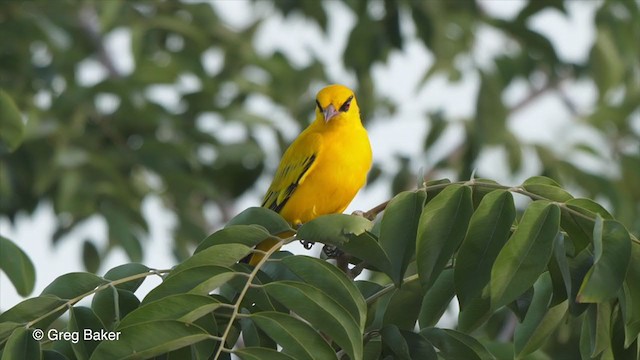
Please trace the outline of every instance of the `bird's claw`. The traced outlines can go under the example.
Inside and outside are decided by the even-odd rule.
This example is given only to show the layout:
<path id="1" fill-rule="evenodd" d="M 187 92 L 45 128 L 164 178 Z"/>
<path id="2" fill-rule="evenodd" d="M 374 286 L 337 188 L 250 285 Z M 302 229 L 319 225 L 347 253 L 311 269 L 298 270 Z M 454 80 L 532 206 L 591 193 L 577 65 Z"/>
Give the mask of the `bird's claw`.
<path id="1" fill-rule="evenodd" d="M 342 251 L 335 246 L 331 245 L 324 245 L 322 252 L 329 258 L 336 258 L 341 255 L 345 253 Z"/>
<path id="2" fill-rule="evenodd" d="M 303 240 L 300 240 L 300 242 L 306 250 L 310 250 L 313 246 L 315 243 L 315 242 Z"/>

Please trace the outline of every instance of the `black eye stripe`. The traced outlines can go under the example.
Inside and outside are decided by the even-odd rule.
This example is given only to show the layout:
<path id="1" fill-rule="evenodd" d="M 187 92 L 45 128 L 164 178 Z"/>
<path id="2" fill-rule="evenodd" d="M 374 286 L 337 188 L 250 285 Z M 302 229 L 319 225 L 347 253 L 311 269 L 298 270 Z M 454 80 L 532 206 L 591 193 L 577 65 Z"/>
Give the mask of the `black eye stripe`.
<path id="1" fill-rule="evenodd" d="M 342 112 L 345 112 L 349 110 L 350 104 L 353 99 L 353 95 L 346 100 L 340 108 L 341 113 Z"/>
<path id="2" fill-rule="evenodd" d="M 316 100 L 316 104 L 318 108 L 321 112 L 323 111 L 322 107 L 319 102 L 320 101 Z"/>

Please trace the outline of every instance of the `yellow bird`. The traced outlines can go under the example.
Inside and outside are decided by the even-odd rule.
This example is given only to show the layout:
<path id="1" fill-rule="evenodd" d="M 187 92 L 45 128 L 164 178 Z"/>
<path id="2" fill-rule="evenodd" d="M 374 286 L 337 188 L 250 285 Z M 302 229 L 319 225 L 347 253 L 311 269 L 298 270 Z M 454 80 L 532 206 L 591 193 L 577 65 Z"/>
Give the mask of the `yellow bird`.
<path id="1" fill-rule="evenodd" d="M 297 138 L 284 153 L 273 180 L 264 198 L 262 205 L 277 212 L 294 227 L 325 214 L 342 213 L 365 183 L 372 161 L 372 151 L 367 133 L 361 122 L 359 108 L 353 91 L 342 85 L 330 85 L 319 91 L 316 98 L 315 120 Z M 256 248 L 263 251 L 267 251 L 276 244 L 276 240 L 268 240 L 259 244 Z M 256 265 L 264 255 L 256 253 L 249 259 L 249 264 Z"/>

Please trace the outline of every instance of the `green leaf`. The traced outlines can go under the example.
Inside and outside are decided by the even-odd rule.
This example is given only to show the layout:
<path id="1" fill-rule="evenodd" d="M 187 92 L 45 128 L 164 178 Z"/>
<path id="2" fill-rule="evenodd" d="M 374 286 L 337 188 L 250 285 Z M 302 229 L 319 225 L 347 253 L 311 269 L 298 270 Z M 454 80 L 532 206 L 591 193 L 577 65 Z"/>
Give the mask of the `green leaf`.
<path id="1" fill-rule="evenodd" d="M 192 267 L 182 271 L 177 272 L 173 272 L 159 285 L 147 294 L 143 301 L 144 304 L 172 295 L 190 292 L 191 293 L 206 295 L 215 289 L 227 282 L 237 274 L 229 268 L 209 265 L 205 266 Z"/>
<path id="2" fill-rule="evenodd" d="M 577 301 L 584 303 L 598 303 L 606 301 L 616 296 L 624 281 L 631 256 L 631 240 L 628 232 L 623 225 L 616 221 L 612 220 L 604 220 L 598 215 L 594 229 L 594 264 L 585 277 L 577 296 Z"/>
<path id="3" fill-rule="evenodd" d="M 583 322 L 583 327 L 580 342 L 581 353 L 586 349 L 589 358 L 595 358 L 604 351 L 610 351 L 611 347 L 611 328 L 612 306 L 608 301 L 603 303 L 593 304 L 589 305 L 586 315 Z M 611 358 L 604 355 L 603 358 Z"/>
<path id="4" fill-rule="evenodd" d="M 195 250 L 194 255 L 208 248 L 216 245 L 231 244 L 241 244 L 252 247 L 263 241 L 272 237 L 272 235 L 263 227 L 259 225 L 233 225 L 229 226 L 228 223 L 225 228 L 215 232 L 202 241 Z"/>
<path id="5" fill-rule="evenodd" d="M 591 220 L 568 211 L 562 211 L 561 226 L 569 235 L 572 241 L 575 254 L 586 248 L 592 241 L 593 230 L 594 222 Z M 570 209 L 582 214 L 591 219 L 595 219 L 596 214 L 600 214 L 604 219 L 613 219 L 611 215 L 600 205 L 588 199 L 572 199 L 566 202 L 566 206 Z"/>
<path id="6" fill-rule="evenodd" d="M 394 359 L 413 359 L 418 360 L 439 359 L 432 344 L 423 336 L 410 331 L 399 330 L 395 325 L 387 325 L 380 330 L 382 340 L 382 344 L 386 354 Z"/>
<path id="7" fill-rule="evenodd" d="M 139 263 L 127 263 L 115 267 L 109 270 L 104 276 L 105 279 L 113 281 L 123 279 L 140 274 L 147 273 L 151 270 L 146 266 Z M 117 288 L 130 291 L 131 292 L 135 292 L 144 281 L 147 277 L 141 277 L 141 278 L 122 283 L 115 285 Z"/>
<path id="8" fill-rule="evenodd" d="M 93 242 L 87 240 L 83 241 L 82 253 L 82 257 L 84 266 L 87 271 L 91 273 L 96 273 L 100 266 L 100 256 L 98 250 Z"/>
<path id="9" fill-rule="evenodd" d="M 102 341 L 93 352 L 90 360 L 101 360 L 133 358 L 141 359 L 148 358 L 174 350 L 208 339 L 210 336 L 204 329 L 194 324 L 189 324 L 174 320 L 160 320 L 141 323 L 119 329 L 119 339 L 116 341 Z"/>
<path id="10" fill-rule="evenodd" d="M 7 276 L 20 296 L 28 296 L 33 290 L 35 283 L 35 269 L 30 259 L 21 249 L 8 239 L 0 235 L 0 268 Z"/>
<path id="11" fill-rule="evenodd" d="M 344 307 L 329 295 L 308 284 L 289 281 L 280 281 L 264 285 L 265 291 L 279 302 L 309 322 L 313 326 L 325 333 L 334 341 L 353 359 L 361 359 L 363 354 L 362 333 L 363 329 L 359 327 L 358 323 Z"/>
<path id="12" fill-rule="evenodd" d="M 34 329 L 26 329 L 24 326 L 14 330 L 8 339 L 2 352 L 2 360 L 24 359 L 35 360 L 42 359 L 42 355 L 40 345 L 40 343 L 33 338 Z"/>
<path id="13" fill-rule="evenodd" d="M 296 360 L 296 358 L 275 350 L 267 348 L 252 347 L 248 347 L 242 349 L 234 350 L 234 354 L 241 358 L 243 360 Z"/>
<path id="14" fill-rule="evenodd" d="M 461 309 L 458 319 L 458 330 L 466 333 L 470 333 L 474 330 L 481 326 L 484 322 L 488 320 L 492 314 L 491 303 L 488 293 L 488 285 L 482 295 L 471 299 L 465 307 L 464 309 Z"/>
<path id="15" fill-rule="evenodd" d="M 78 359 L 88 359 L 97 346 L 99 342 L 92 339 L 85 339 L 84 333 L 85 329 L 94 332 L 99 332 L 104 329 L 104 326 L 94 312 L 90 308 L 79 306 L 70 308 L 70 315 L 68 329 L 71 332 L 75 332 L 79 334 L 77 343 L 73 340 L 71 346 L 75 354 Z"/>
<path id="16" fill-rule="evenodd" d="M 414 330 L 423 298 L 422 290 L 420 284 L 419 279 L 415 278 L 414 280 L 403 283 L 402 287 L 394 290 L 384 312 L 383 321 L 383 325 L 394 325 L 403 330 Z"/>
<path id="17" fill-rule="evenodd" d="M 8 322 L 25 323 L 36 319 L 44 315 L 65 304 L 67 302 L 52 295 L 46 295 L 24 300 L 8 310 L 0 314 L 0 323 Z M 49 317 L 45 318 L 32 326 L 36 327 L 45 328 L 59 316 L 68 309 L 64 308 L 55 312 Z"/>
<path id="18" fill-rule="evenodd" d="M 513 197 L 510 192 L 503 190 L 495 190 L 484 196 L 471 218 L 468 231 L 456 257 L 456 265 L 454 273 L 456 291 L 462 310 L 470 299 L 476 298 L 489 281 L 491 276 L 491 268 L 500 251 L 509 238 L 511 227 L 516 215 Z"/>
<path id="19" fill-rule="evenodd" d="M 507 114 L 507 110 L 502 100 L 502 94 L 505 85 L 500 77 L 499 73 L 489 73 L 481 72 L 481 81 L 476 102 L 476 117 L 477 135 L 481 143 L 492 145 L 501 144 L 507 136 L 507 129 L 506 124 Z"/>
<path id="20" fill-rule="evenodd" d="M 23 140 L 24 134 L 24 124 L 22 120 L 22 115 L 12 99 L 4 90 L 0 89 L 0 154 L 14 151 L 19 147 Z"/>
<path id="21" fill-rule="evenodd" d="M 553 298 L 550 305 L 556 305 L 568 298 L 572 291 L 571 275 L 566 255 L 565 244 L 565 239 L 561 232 L 554 241 L 553 254 L 549 262 L 548 267 L 553 286 Z"/>
<path id="22" fill-rule="evenodd" d="M 338 214 L 330 214 L 321 216 L 304 224 L 298 229 L 297 238 L 303 240 L 323 243 L 337 246 L 341 246 L 350 241 L 352 236 L 362 235 L 366 230 L 371 230 L 373 223 L 364 217 L 354 215 Z"/>
<path id="23" fill-rule="evenodd" d="M 120 328 L 129 326 L 148 321 L 165 320 L 177 320 L 187 323 L 191 323 L 221 306 L 220 302 L 214 298 L 204 295 L 185 293 L 165 297 L 155 301 L 146 303 L 133 311 L 123 318 L 119 325 Z"/>
<path id="24" fill-rule="evenodd" d="M 564 301 L 553 307 L 551 307 L 552 294 L 553 290 L 551 278 L 548 273 L 543 273 L 534 285 L 534 293 L 532 301 L 528 309 L 523 322 L 516 327 L 514 338 L 515 352 L 517 357 L 529 354 L 537 350 L 543 345 L 546 338 L 550 336 L 563 319 L 568 307 L 568 301 Z"/>
<path id="25" fill-rule="evenodd" d="M 347 278 L 345 274 L 332 265 L 326 262 L 315 258 L 304 256 L 289 256 L 280 261 L 307 284 L 314 286 L 325 293 L 329 294 L 345 308 L 359 324 L 360 328 L 364 328 L 364 324 L 366 320 L 367 305 L 363 297 L 352 281 Z"/>
<path id="26" fill-rule="evenodd" d="M 560 188 L 561 187 L 559 183 L 552 179 L 548 177 L 542 176 L 534 176 L 527 179 L 523 182 L 522 186 L 541 185 L 547 185 Z"/>
<path id="27" fill-rule="evenodd" d="M 341 250 L 346 253 L 364 261 L 368 268 L 372 268 L 376 271 L 380 271 L 390 276 L 390 263 L 386 254 L 373 234 L 368 231 L 366 231 L 361 234 L 352 237 L 350 241 L 336 246 Z"/>
<path id="28" fill-rule="evenodd" d="M 471 190 L 468 186 L 452 185 L 446 188 L 426 205 L 420 218 L 416 246 L 416 265 L 425 292 L 437 278 L 464 238 L 473 209 L 471 198 Z"/>
<path id="29" fill-rule="evenodd" d="M 394 359 L 411 359 L 408 345 L 402 336 L 398 327 L 394 325 L 386 325 L 380 330 L 380 334 L 382 338 L 382 345 L 386 352 L 393 356 Z"/>
<path id="30" fill-rule="evenodd" d="M 92 300 L 91 308 L 107 329 L 112 329 L 128 314 L 140 306 L 140 300 L 131 292 L 126 290 L 110 287 L 95 294 Z"/>
<path id="31" fill-rule="evenodd" d="M 435 282 L 425 295 L 422 301 L 420 312 L 418 316 L 419 325 L 420 329 L 433 326 L 437 323 L 448 308 L 455 294 L 454 283 L 454 269 L 446 269 L 440 274 Z"/>
<path id="32" fill-rule="evenodd" d="M 290 315 L 277 312 L 261 312 L 249 316 L 256 324 L 261 329 L 278 343 L 282 348 L 283 353 L 290 355 L 296 359 L 337 359 L 335 352 L 318 332 L 317 332 L 306 323 Z"/>
<path id="33" fill-rule="evenodd" d="M 81 295 L 86 294 L 97 288 L 99 286 L 108 282 L 106 280 L 93 274 L 87 273 L 76 272 L 62 275 L 57 278 L 42 291 L 41 295 L 54 295 L 63 299 L 73 299 Z"/>
<path id="34" fill-rule="evenodd" d="M 491 272 L 490 287 L 490 293 L 492 308 L 496 309 L 511 302 L 532 286 L 539 276 L 544 271 L 552 253 L 553 241 L 559 232 L 560 214 L 559 208 L 555 205 L 545 201 L 533 201 L 526 210 L 518 227 L 498 255 Z"/>
<path id="35" fill-rule="evenodd" d="M 486 350 L 483 345 L 474 338 L 466 334 L 454 330 L 434 328 L 427 328 L 420 332 L 428 341 L 440 350 L 441 354 L 444 359 L 463 359 L 467 360 L 482 359 L 495 359 L 493 355 Z"/>
<path id="36" fill-rule="evenodd" d="M 603 99 L 608 90 L 620 83 L 625 73 L 625 69 L 624 62 L 616 46 L 614 36 L 607 27 L 598 27 L 598 31 L 595 42 L 591 51 L 589 62 L 594 79 L 599 91 L 600 99 Z"/>
<path id="37" fill-rule="evenodd" d="M 380 245 L 388 256 L 391 263 L 391 277 L 396 285 L 399 286 L 405 273 L 407 266 L 415 256 L 416 236 L 420 217 L 426 196 L 426 193 L 422 191 L 407 191 L 399 194 L 392 199 L 385 210 L 381 223 L 379 241 Z"/>
<path id="38" fill-rule="evenodd" d="M 230 266 L 234 264 L 251 252 L 251 248 L 243 244 L 231 243 L 210 246 L 196 253 L 174 268 L 169 275 L 169 277 L 184 270 L 195 267 L 208 266 Z"/>
<path id="39" fill-rule="evenodd" d="M 11 335 L 13 331 L 19 327 L 23 327 L 24 325 L 25 324 L 15 322 L 7 321 L 0 323 L 0 344 L 3 344 L 7 338 Z"/>
<path id="40" fill-rule="evenodd" d="M 560 202 L 565 202 L 573 199 L 573 196 L 566 191 L 559 187 L 551 185 L 543 184 L 524 184 L 522 187 L 528 192 L 548 200 Z M 534 200 L 538 200 L 539 198 L 535 196 L 530 197 Z"/>
<path id="41" fill-rule="evenodd" d="M 239 214 L 227 222 L 225 228 L 237 225 L 259 225 L 265 228 L 269 233 L 274 235 L 293 230 L 289 224 L 276 212 L 270 209 L 259 207 L 250 207 Z"/>
<path id="42" fill-rule="evenodd" d="M 625 341 L 624 346 L 628 347 L 637 339 L 640 332 L 640 286 L 637 285 L 640 284 L 640 246 L 634 245 L 631 250 L 631 259 L 623 285 L 623 289 L 618 296 L 625 326 Z"/>

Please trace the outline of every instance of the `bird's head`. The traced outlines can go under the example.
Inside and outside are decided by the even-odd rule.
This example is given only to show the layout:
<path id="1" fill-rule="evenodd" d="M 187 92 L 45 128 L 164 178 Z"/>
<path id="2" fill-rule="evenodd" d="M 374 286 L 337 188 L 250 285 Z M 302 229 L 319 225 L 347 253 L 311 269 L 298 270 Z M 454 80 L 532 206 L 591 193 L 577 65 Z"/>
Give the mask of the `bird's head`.
<path id="1" fill-rule="evenodd" d="M 333 119 L 346 114 L 356 114 L 359 118 L 359 108 L 356 101 L 355 96 L 352 90 L 342 85 L 334 84 L 336 85 L 329 85 L 318 92 L 316 99 L 316 116 L 322 118 L 326 124 Z"/>

